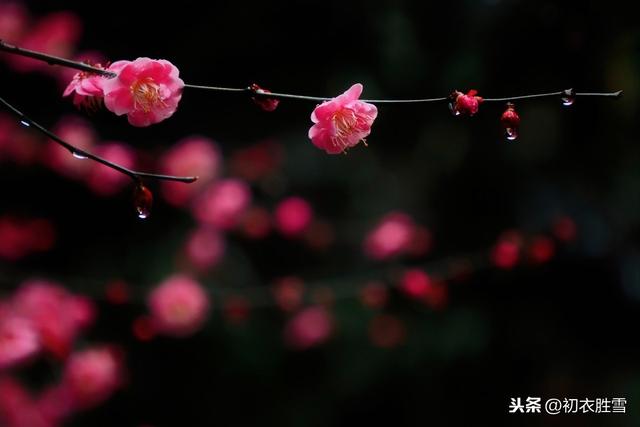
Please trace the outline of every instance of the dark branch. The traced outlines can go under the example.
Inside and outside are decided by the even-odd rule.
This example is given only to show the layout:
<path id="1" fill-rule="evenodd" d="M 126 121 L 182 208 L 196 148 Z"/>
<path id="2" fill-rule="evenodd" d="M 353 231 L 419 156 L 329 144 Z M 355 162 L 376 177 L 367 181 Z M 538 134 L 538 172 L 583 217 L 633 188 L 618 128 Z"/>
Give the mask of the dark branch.
<path id="1" fill-rule="evenodd" d="M 80 62 L 67 59 L 39 52 L 21 48 L 7 43 L 0 39 L 0 51 L 27 57 L 45 62 L 51 65 L 59 65 L 64 67 L 76 69 L 82 71 L 103 75 L 110 78 L 116 77 L 115 73 Z"/>
<path id="2" fill-rule="evenodd" d="M 197 177 L 193 176 L 189 177 L 174 176 L 142 172 L 132 170 L 112 162 L 85 150 L 78 148 L 62 139 L 44 127 L 27 116 L 1 97 L 0 98 L 0 104 L 3 104 L 6 108 L 17 116 L 22 124 L 27 127 L 33 128 L 68 150 L 74 156 L 80 158 L 85 158 L 93 160 L 128 176 L 135 181 L 139 182 L 144 178 L 190 183 L 196 181 Z"/>

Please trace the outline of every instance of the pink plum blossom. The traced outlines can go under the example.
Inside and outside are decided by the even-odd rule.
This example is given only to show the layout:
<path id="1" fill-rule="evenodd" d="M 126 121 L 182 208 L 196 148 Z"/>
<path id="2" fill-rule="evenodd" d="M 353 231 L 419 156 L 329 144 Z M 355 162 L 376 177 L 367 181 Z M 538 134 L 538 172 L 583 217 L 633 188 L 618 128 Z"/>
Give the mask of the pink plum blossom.
<path id="1" fill-rule="evenodd" d="M 101 196 L 110 196 L 115 194 L 130 182 L 129 178 L 113 169 L 94 161 L 91 165 L 87 178 L 87 184 L 92 191 Z M 136 158 L 134 150 L 130 147 L 122 143 L 116 142 L 108 142 L 97 146 L 94 153 L 108 160 L 130 169 L 135 166 Z"/>
<path id="2" fill-rule="evenodd" d="M 383 217 L 375 227 L 367 235 L 364 242 L 364 250 L 366 255 L 375 260 L 385 260 L 404 253 L 409 250 L 414 232 L 415 228 L 414 222 L 407 214 L 400 212 L 392 212 Z"/>
<path id="3" fill-rule="evenodd" d="M 304 232 L 310 226 L 313 216 L 313 212 L 309 203 L 301 197 L 290 197 L 280 202 L 275 209 L 274 218 L 276 227 L 283 235 L 291 237 L 297 236 Z"/>
<path id="4" fill-rule="evenodd" d="M 108 399 L 123 383 L 122 363 L 115 349 L 108 347 L 96 347 L 72 354 L 69 358 L 65 367 L 62 381 L 67 388 L 74 406 L 80 409 L 85 409 L 94 407 Z"/>
<path id="5" fill-rule="evenodd" d="M 91 111 L 97 109 L 103 100 L 103 90 L 102 85 L 106 78 L 101 75 L 85 71 L 80 71 L 74 75 L 71 81 L 64 90 L 63 94 L 64 98 L 73 94 L 73 104 L 78 108 L 84 108 Z M 92 64 L 91 65 L 98 68 L 103 68 L 100 63 Z"/>
<path id="6" fill-rule="evenodd" d="M 126 114 L 129 122 L 134 126 L 143 127 L 160 122 L 174 114 L 181 98 L 184 83 L 179 77 L 179 70 L 167 60 L 156 60 L 144 57 L 131 61 L 116 61 L 107 70 L 117 73 L 117 77 L 103 80 L 104 101 L 106 108 L 119 116 Z"/>
<path id="7" fill-rule="evenodd" d="M 218 175 L 222 161 L 220 152 L 216 144 L 208 138 L 200 136 L 191 136 L 181 140 L 164 154 L 160 161 L 160 168 L 164 174 L 183 176 L 198 176 L 198 180 L 188 185 L 182 183 L 163 181 L 161 189 L 165 200 L 175 206 L 181 206 L 188 202 Z"/>
<path id="8" fill-rule="evenodd" d="M 236 226 L 241 220 L 251 201 L 251 195 L 249 187 L 242 181 L 235 179 L 226 179 L 214 183 L 205 190 L 196 201 L 194 208 L 194 217 L 199 221 L 205 224 L 208 224 L 223 230 L 228 230 Z"/>
<path id="9" fill-rule="evenodd" d="M 155 329 L 159 332 L 171 336 L 182 337 L 191 335 L 200 329 L 208 315 L 209 307 L 209 297 L 201 285 L 189 277 L 181 275 L 175 275 L 168 278 L 152 291 L 148 298 L 148 302 Z"/>
<path id="10" fill-rule="evenodd" d="M 333 320 L 326 308 L 318 306 L 312 306 L 301 311 L 288 321 L 284 330 L 284 339 L 286 344 L 295 349 L 300 350 L 307 349 L 322 344 L 330 337 L 333 327 Z"/>
<path id="11" fill-rule="evenodd" d="M 360 83 L 354 85 L 343 94 L 316 107 L 311 115 L 311 119 L 314 124 L 310 129 L 308 135 L 314 145 L 330 154 L 338 154 L 356 145 L 370 134 L 371 127 L 378 113 L 376 106 L 359 100 L 363 87 Z"/>

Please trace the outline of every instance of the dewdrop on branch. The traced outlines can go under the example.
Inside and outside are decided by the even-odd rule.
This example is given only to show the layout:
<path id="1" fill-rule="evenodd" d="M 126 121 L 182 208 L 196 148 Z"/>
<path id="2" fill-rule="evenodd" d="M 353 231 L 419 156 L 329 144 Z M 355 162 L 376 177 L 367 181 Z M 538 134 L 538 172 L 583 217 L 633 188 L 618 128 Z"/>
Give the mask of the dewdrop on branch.
<path id="1" fill-rule="evenodd" d="M 517 139 L 518 135 L 520 122 L 520 118 L 518 114 L 515 110 L 515 105 L 510 102 L 506 104 L 506 109 L 502 115 L 500 121 L 505 130 L 505 134 L 506 138 L 510 141 Z"/>
<path id="2" fill-rule="evenodd" d="M 571 88 L 563 91 L 561 98 L 563 106 L 570 106 L 574 103 L 576 95 L 575 90 Z"/>
<path id="3" fill-rule="evenodd" d="M 153 195 L 151 191 L 145 186 L 141 183 L 138 183 L 135 188 L 133 197 L 134 201 L 134 206 L 137 214 L 140 219 L 144 219 L 148 218 L 151 213 L 151 210 L 153 202 Z"/>

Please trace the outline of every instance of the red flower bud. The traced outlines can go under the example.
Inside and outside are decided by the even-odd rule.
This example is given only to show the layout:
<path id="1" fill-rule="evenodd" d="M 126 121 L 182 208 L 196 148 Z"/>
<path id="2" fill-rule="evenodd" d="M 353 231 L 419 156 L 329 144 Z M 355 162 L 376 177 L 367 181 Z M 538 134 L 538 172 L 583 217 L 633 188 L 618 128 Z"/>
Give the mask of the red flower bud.
<path id="1" fill-rule="evenodd" d="M 261 96 L 257 96 L 251 98 L 254 103 L 259 106 L 262 110 L 270 112 L 275 110 L 279 103 L 278 99 Z M 252 92 L 256 94 L 267 94 L 272 92 L 268 90 L 263 88 L 254 83 L 249 86 L 249 88 Z"/>
<path id="2" fill-rule="evenodd" d="M 450 96 L 449 107 L 452 113 L 455 115 L 465 114 L 471 116 L 478 112 L 479 104 L 483 102 L 483 98 L 477 95 L 477 91 L 471 88 L 466 95 L 461 92 L 455 90 Z"/>

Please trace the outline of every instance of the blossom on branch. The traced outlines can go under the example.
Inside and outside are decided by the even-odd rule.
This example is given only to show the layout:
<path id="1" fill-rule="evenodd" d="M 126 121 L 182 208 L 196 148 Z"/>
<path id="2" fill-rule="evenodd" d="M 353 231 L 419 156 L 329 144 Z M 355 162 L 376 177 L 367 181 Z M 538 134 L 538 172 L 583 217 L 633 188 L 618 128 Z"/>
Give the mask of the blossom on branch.
<path id="1" fill-rule="evenodd" d="M 343 94 L 316 107 L 311 115 L 311 119 L 314 124 L 310 129 L 308 135 L 314 145 L 330 154 L 339 154 L 356 145 L 370 134 L 372 125 L 377 116 L 377 106 L 359 100 L 363 88 L 362 84 L 356 83 Z"/>
<path id="2" fill-rule="evenodd" d="M 103 90 L 102 85 L 105 77 L 101 75 L 84 71 L 82 71 L 75 74 L 63 93 L 64 98 L 73 94 L 73 104 L 78 108 L 84 108 L 91 111 L 96 109 L 101 105 L 103 98 Z M 89 64 L 94 67 L 104 69 L 100 63 L 95 64 Z"/>
<path id="3" fill-rule="evenodd" d="M 450 100 L 449 107 L 452 113 L 456 116 L 463 114 L 471 116 L 477 113 L 479 109 L 479 104 L 483 102 L 483 98 L 477 95 L 477 90 L 472 89 L 466 94 L 455 90 L 450 96 Z"/>
<path id="4" fill-rule="evenodd" d="M 130 124 L 140 127 L 145 127 L 162 121 L 174 114 L 181 98 L 184 82 L 179 77 L 179 70 L 167 60 L 156 60 L 144 57 L 131 61 L 116 61 L 107 70 L 117 74 L 115 78 L 103 79 L 104 100 L 106 108 L 113 112 L 118 116 L 126 114 Z"/>

